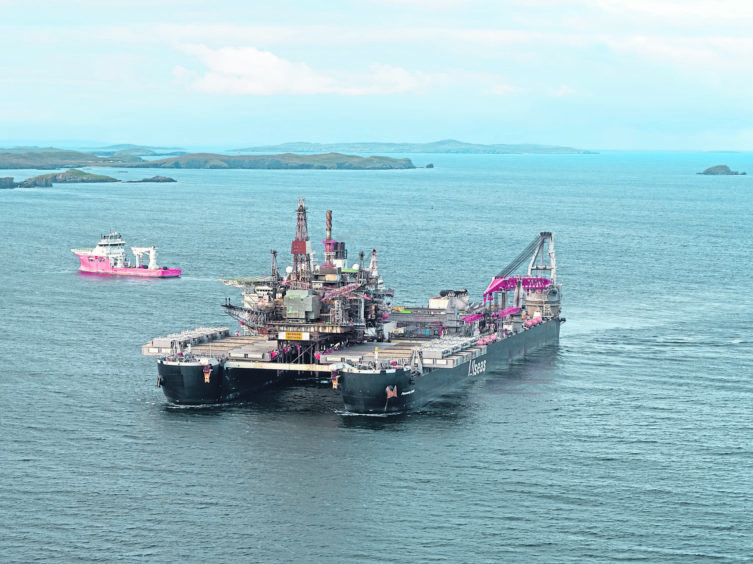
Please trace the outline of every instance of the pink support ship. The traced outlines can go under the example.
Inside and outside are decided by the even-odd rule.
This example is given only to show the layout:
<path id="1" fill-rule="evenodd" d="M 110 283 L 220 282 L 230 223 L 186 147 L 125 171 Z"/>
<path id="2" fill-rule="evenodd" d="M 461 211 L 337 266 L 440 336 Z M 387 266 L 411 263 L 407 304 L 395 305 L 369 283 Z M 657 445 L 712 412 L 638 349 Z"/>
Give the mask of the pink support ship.
<path id="1" fill-rule="evenodd" d="M 77 255 L 81 262 L 80 271 L 86 273 L 116 276 L 136 276 L 152 278 L 180 277 L 182 270 L 176 268 L 158 267 L 156 261 L 156 247 L 130 247 L 136 259 L 134 265 L 128 262 L 125 248 L 126 244 L 119 233 L 115 232 L 104 235 L 95 248 L 91 249 L 70 249 Z M 141 260 L 144 255 L 148 255 L 148 264 L 141 264 Z"/>

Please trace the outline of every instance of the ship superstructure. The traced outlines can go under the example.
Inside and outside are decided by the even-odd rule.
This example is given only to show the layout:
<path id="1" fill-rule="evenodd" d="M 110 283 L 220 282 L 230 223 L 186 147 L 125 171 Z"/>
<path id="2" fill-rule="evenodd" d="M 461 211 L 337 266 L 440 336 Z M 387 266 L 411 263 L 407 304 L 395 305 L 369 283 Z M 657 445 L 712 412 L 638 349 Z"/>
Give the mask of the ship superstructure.
<path id="1" fill-rule="evenodd" d="M 242 304 L 236 305 L 228 299 L 223 305 L 227 313 L 241 324 L 238 334 L 232 337 L 228 330 L 197 338 L 181 334 L 156 339 L 142 348 L 144 354 L 164 356 L 159 361 L 160 383 L 167 397 L 175 403 L 210 403 L 246 397 L 264 387 L 283 381 L 292 374 L 324 372 L 329 376 L 334 368 L 321 361 L 322 356 L 360 344 L 383 341 L 389 333 L 389 307 L 386 300 L 394 293 L 385 287 L 378 269 L 377 249 L 373 249 L 367 266 L 364 252 L 359 253 L 358 262 L 349 267 L 346 244 L 332 237 L 332 211 L 326 211 L 326 236 L 324 240 L 324 263 L 317 264 L 308 233 L 308 213 L 304 199 L 300 197 L 296 213 L 296 230 L 291 246 L 292 261 L 282 274 L 277 267 L 277 251 L 271 250 L 271 267 L 268 275 L 222 280 L 225 284 L 242 289 Z M 207 384 L 217 384 L 216 389 L 204 384 L 204 370 L 209 370 Z M 201 345 L 206 342 L 215 347 L 213 352 Z M 231 340 L 235 346 L 226 347 Z"/>
<path id="2" fill-rule="evenodd" d="M 298 204 L 296 232 L 291 246 L 292 264 L 286 270 L 286 276 L 281 276 L 277 267 L 277 251 L 271 251 L 271 271 L 269 275 L 255 278 L 239 278 L 224 280 L 227 285 L 242 288 L 243 305 L 224 304 L 227 313 L 240 322 L 245 334 L 263 334 L 275 339 L 279 353 L 295 347 L 297 361 L 306 364 L 315 362 L 320 354 L 334 348 L 344 348 L 369 341 L 382 341 L 386 338 L 385 321 L 390 317 L 386 299 L 394 293 L 385 287 L 378 270 L 377 250 L 372 250 L 369 266 L 364 265 L 364 253 L 360 253 L 358 262 L 348 268 L 346 244 L 332 238 L 332 211 L 326 211 L 326 237 L 322 242 L 324 246 L 324 262 L 317 266 L 308 236 L 307 211 L 302 197 Z"/>

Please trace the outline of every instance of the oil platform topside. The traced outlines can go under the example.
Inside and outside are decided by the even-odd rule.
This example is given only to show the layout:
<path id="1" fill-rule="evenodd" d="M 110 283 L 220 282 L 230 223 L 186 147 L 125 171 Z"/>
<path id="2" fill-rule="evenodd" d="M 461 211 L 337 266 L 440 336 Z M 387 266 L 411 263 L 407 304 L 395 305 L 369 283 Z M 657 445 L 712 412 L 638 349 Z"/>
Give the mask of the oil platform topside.
<path id="1" fill-rule="evenodd" d="M 277 354 L 290 356 L 291 349 L 295 350 L 295 363 L 317 364 L 321 353 L 372 341 L 381 342 L 388 337 L 389 300 L 394 294 L 393 290 L 385 288 L 378 267 L 377 249 L 372 250 L 368 266 L 364 262 L 365 254 L 361 252 L 356 263 L 349 267 L 347 250 L 344 242 L 332 238 L 332 211 L 326 211 L 326 237 L 322 242 L 324 246 L 324 259 L 322 265 L 315 264 L 307 223 L 307 209 L 303 198 L 298 199 L 296 231 L 291 247 L 292 263 L 282 275 L 277 267 L 277 251 L 271 250 L 271 271 L 269 275 L 257 277 L 225 279 L 223 283 L 242 289 L 243 305 L 233 305 L 228 298 L 223 306 L 229 315 L 239 321 L 245 335 L 266 335 L 269 340 L 276 340 Z"/>
<path id="2" fill-rule="evenodd" d="M 323 262 L 317 265 L 309 236 L 305 200 L 299 197 L 295 236 L 291 245 L 292 264 L 280 273 L 275 249 L 271 251 L 271 267 L 269 275 L 221 280 L 227 285 L 242 289 L 242 302 L 239 306 L 226 299 L 223 308 L 242 325 L 233 337 L 228 327 L 202 328 L 154 339 L 141 348 L 144 355 L 158 356 L 159 385 L 172 403 L 201 404 L 248 398 L 262 388 L 282 382 L 292 374 L 329 374 L 348 411 L 363 412 L 402 410 L 431 400 L 459 381 L 486 372 L 486 361 L 509 362 L 539 347 L 558 341 L 561 309 L 561 285 L 557 283 L 553 234 L 542 231 L 511 264 L 493 278 L 479 303 L 471 302 L 466 289 L 444 290 L 429 300 L 428 307 L 392 307 L 393 290 L 386 288 L 379 272 L 377 249 L 372 250 L 367 265 L 363 251 L 349 268 L 346 244 L 332 237 L 332 212 L 327 210 Z M 527 264 L 527 274 L 514 274 Z"/>

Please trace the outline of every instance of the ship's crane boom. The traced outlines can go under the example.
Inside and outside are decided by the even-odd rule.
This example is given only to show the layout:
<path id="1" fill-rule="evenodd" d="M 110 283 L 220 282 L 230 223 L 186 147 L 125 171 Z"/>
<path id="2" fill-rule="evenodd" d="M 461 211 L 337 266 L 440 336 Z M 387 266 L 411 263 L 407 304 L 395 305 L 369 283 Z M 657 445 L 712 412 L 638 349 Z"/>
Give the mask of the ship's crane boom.
<path id="1" fill-rule="evenodd" d="M 543 290 L 551 284 L 556 285 L 556 264 L 553 234 L 549 232 L 541 232 L 516 258 L 494 277 L 484 294 L 485 303 L 494 292 L 517 290 L 519 284 L 525 291 L 536 290 Z M 517 276 L 513 274 L 526 262 L 528 262 L 527 276 Z"/>
<path id="2" fill-rule="evenodd" d="M 148 254 L 149 258 L 148 269 L 153 270 L 158 269 L 156 258 L 156 247 L 153 246 L 149 247 L 130 247 L 136 259 L 136 265 L 138 268 L 141 264 L 142 256 Z"/>

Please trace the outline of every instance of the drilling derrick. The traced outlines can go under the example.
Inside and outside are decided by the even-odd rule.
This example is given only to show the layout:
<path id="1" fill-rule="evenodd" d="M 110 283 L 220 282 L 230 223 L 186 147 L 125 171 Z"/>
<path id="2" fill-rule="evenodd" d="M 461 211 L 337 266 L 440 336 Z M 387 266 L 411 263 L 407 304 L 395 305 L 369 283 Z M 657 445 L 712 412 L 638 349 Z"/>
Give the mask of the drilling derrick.
<path id="1" fill-rule="evenodd" d="M 310 289 L 311 285 L 311 257 L 309 251 L 309 239 L 307 225 L 307 212 L 304 198 L 299 198 L 297 213 L 296 234 L 291 247 L 291 252 L 293 256 L 293 269 L 291 275 L 291 289 Z"/>

